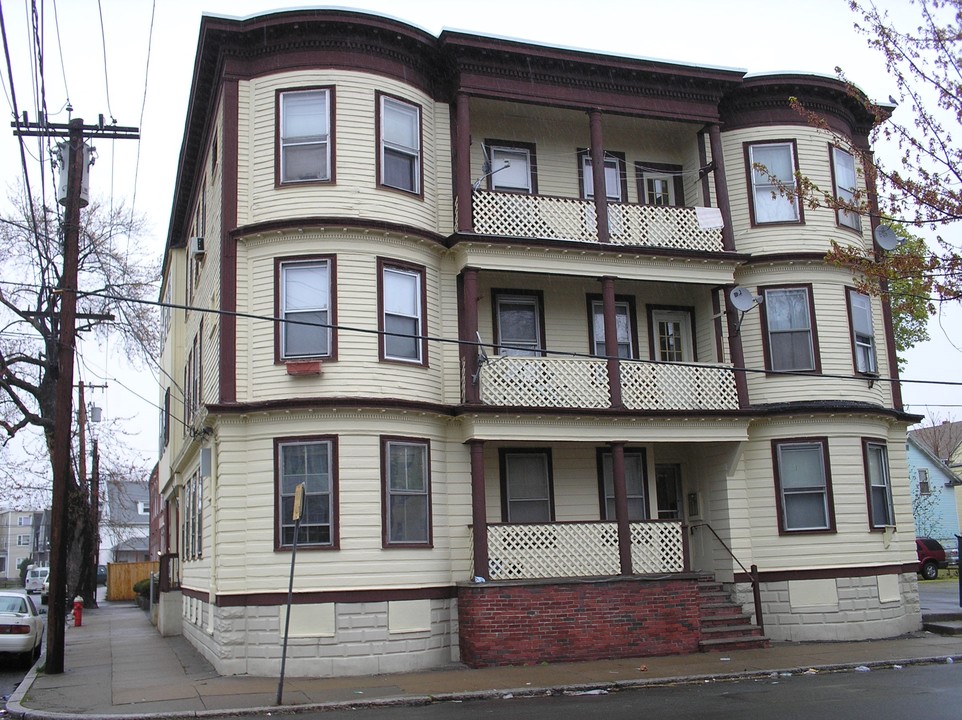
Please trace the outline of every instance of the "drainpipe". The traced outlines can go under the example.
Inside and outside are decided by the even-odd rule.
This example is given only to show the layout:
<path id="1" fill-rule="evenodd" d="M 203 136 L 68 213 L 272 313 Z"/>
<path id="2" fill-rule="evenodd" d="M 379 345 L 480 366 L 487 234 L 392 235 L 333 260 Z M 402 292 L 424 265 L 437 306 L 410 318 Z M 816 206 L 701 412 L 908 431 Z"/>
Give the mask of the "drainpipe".
<path id="1" fill-rule="evenodd" d="M 589 113 L 590 136 L 591 144 L 590 152 L 594 193 L 594 200 L 596 212 L 598 240 L 602 243 L 606 243 L 610 241 L 605 173 L 605 160 L 601 119 L 601 111 L 593 108 Z"/>
<path id="2" fill-rule="evenodd" d="M 484 474 L 484 442 L 477 440 L 468 441 L 470 453 L 472 499 L 472 522 L 474 575 L 486 580 L 490 579 L 489 563 L 487 539 L 487 521 Z"/>
<path id="3" fill-rule="evenodd" d="M 617 324 L 614 285 L 614 278 L 610 276 L 603 276 L 602 280 L 603 312 L 605 339 L 605 353 L 607 357 L 607 363 L 610 404 L 613 409 L 623 409 L 622 390 L 620 376 L 620 360 L 618 351 Z"/>
<path id="4" fill-rule="evenodd" d="M 457 200 L 457 211 L 456 228 L 458 232 L 473 232 L 473 198 L 471 178 L 470 155 L 471 138 L 470 131 L 470 118 L 469 97 L 466 93 L 458 92 L 456 99 L 455 147 L 455 192 Z"/>
<path id="5" fill-rule="evenodd" d="M 632 574 L 631 544 L 625 472 L 624 442 L 615 442 L 610 444 L 612 451 L 612 475 L 615 503 L 619 556 L 621 575 L 626 576 Z"/>

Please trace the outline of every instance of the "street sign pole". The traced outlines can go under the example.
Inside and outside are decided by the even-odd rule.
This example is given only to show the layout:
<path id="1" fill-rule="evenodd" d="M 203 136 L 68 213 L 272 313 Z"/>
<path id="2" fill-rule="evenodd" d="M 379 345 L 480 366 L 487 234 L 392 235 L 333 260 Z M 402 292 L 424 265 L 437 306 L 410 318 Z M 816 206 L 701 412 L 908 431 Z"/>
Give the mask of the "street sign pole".
<path id="1" fill-rule="evenodd" d="M 286 657 L 292 601 L 293 587 L 296 554 L 302 508 L 305 489 L 305 484 L 301 483 L 295 488 L 294 505 L 292 514 L 294 523 L 294 532 L 292 546 L 291 563 L 284 631 L 280 674 L 276 700 L 277 705 L 281 705 L 286 664 Z"/>

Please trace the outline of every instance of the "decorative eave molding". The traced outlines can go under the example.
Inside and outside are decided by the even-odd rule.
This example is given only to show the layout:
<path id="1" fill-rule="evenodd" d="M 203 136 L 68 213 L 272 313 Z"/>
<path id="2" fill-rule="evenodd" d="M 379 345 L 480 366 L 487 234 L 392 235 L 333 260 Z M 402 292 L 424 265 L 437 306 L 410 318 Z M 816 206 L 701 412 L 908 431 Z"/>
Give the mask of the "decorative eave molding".
<path id="1" fill-rule="evenodd" d="M 208 423 L 218 422 L 221 416 L 238 416 L 242 415 L 301 412 L 308 413 L 315 409 L 330 412 L 368 412 L 382 414 L 386 412 L 413 413 L 443 417 L 450 417 L 454 415 L 453 407 L 444 404 L 388 398 L 335 397 L 300 397 L 250 402 L 243 402 L 208 405 Z"/>
<path id="2" fill-rule="evenodd" d="M 347 232 L 352 231 L 396 236 L 402 239 L 414 238 L 435 245 L 440 249 L 444 249 L 447 243 L 445 237 L 433 232 L 412 226 L 361 218 L 316 216 L 315 217 L 289 218 L 242 226 L 231 230 L 229 234 L 235 241 L 261 235 L 274 235 L 281 236 L 312 232 Z"/>

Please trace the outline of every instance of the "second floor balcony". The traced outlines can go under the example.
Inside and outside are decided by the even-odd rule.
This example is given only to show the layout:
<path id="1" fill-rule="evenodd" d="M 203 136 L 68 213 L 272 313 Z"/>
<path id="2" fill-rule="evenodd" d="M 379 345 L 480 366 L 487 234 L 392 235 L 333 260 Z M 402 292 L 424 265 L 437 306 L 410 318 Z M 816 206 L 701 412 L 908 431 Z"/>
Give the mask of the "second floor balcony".
<path id="1" fill-rule="evenodd" d="M 552 196 L 478 190 L 472 194 L 474 231 L 480 234 L 512 237 L 598 243 L 597 218 L 594 201 Z M 723 252 L 721 213 L 715 208 L 682 207 L 608 202 L 610 244 L 705 252 Z"/>
<path id="2" fill-rule="evenodd" d="M 481 365 L 478 379 L 481 402 L 488 405 L 512 407 L 605 409 L 611 407 L 607 361 L 590 359 L 514 356 L 498 356 Z M 734 372 L 731 366 L 721 364 L 667 363 L 621 360 L 620 365 L 622 402 L 625 409 L 643 411 L 725 411 L 738 409 L 739 405 Z"/>

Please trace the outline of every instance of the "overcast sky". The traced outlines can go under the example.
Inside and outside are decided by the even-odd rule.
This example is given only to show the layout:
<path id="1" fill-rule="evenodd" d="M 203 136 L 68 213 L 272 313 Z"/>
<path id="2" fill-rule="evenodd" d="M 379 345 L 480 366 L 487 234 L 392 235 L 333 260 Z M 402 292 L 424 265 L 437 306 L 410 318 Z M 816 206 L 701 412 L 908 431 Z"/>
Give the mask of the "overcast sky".
<path id="1" fill-rule="evenodd" d="M 872 98 L 885 99 L 896 90 L 880 58 L 853 29 L 854 17 L 845 0 L 815 0 L 793 5 L 760 0 L 678 0 L 666 3 L 649 0 L 486 0 L 480 3 L 457 0 L 342 0 L 331 7 L 358 9 L 391 16 L 437 35 L 444 29 L 463 30 L 560 46 L 681 62 L 741 69 L 753 73 L 796 71 L 833 75 L 837 65 Z M 98 116 L 141 129 L 141 140 L 98 141 L 98 160 L 91 173 L 91 195 L 131 206 L 148 217 L 150 228 L 147 243 L 160 257 L 165 241 L 201 12 L 240 17 L 306 5 L 263 0 L 48 0 L 35 1 L 45 13 L 42 24 L 45 98 L 52 122 L 68 122 L 67 101 L 73 106 L 72 116 L 93 124 Z M 79 379 L 111 385 L 97 400 L 109 416 L 131 416 L 131 429 L 140 428 L 135 444 L 149 461 L 157 455 L 157 387 L 122 371 L 122 357 L 111 347 L 99 347 L 88 337 L 79 349 L 86 360 Z M 961 356 L 951 341 L 962 342 L 962 313 L 954 309 L 931 323 L 932 341 L 912 350 L 903 379 L 958 381 Z M 18 108 L 36 119 L 36 78 L 29 48 L 34 24 L 26 14 L 28 2 L 2 3 Z M 902 394 L 912 412 L 962 417 L 962 387 L 905 383 Z M 17 139 L 10 133 L 0 139 L 5 184 L 15 183 L 21 172 Z M 916 22 L 912 7 L 904 0 L 877 0 L 895 15 Z M 8 107 L 12 107 L 10 82 L 4 70 L 2 80 Z M 30 159 L 34 185 L 40 182 L 37 161 Z M 952 227 L 944 235 L 951 241 L 960 231 Z M 27 148 L 36 157 L 36 142 Z"/>

